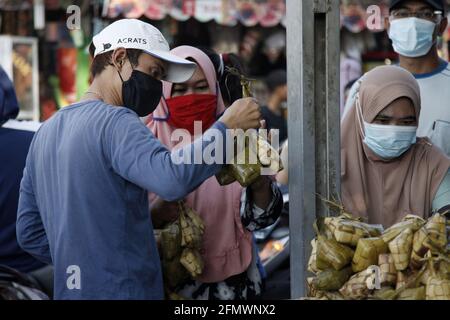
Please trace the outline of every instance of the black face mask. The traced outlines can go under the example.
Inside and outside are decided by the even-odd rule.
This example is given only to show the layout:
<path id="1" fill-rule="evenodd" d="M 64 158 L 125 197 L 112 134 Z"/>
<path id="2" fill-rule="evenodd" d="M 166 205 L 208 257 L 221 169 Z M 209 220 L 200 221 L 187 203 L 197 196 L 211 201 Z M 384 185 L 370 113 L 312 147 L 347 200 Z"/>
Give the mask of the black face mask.
<path id="1" fill-rule="evenodd" d="M 123 81 L 119 71 L 118 72 L 122 82 L 122 97 L 124 106 L 136 112 L 139 117 L 145 117 L 154 111 L 160 101 L 162 94 L 162 82 L 143 72 L 133 69 L 131 76 L 127 81 Z"/>

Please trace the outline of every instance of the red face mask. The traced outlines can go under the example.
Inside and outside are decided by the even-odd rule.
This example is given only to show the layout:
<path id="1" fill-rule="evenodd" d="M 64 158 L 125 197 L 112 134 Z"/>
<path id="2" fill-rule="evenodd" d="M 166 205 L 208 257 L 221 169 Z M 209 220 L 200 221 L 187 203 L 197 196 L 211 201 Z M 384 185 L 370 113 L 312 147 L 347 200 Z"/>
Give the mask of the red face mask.
<path id="1" fill-rule="evenodd" d="M 205 130 L 212 126 L 216 120 L 216 115 L 217 97 L 212 94 L 191 94 L 167 99 L 166 100 L 169 112 L 168 124 L 176 128 L 182 128 L 188 130 L 193 136 L 194 132 L 194 121 L 202 121 L 202 130 Z"/>

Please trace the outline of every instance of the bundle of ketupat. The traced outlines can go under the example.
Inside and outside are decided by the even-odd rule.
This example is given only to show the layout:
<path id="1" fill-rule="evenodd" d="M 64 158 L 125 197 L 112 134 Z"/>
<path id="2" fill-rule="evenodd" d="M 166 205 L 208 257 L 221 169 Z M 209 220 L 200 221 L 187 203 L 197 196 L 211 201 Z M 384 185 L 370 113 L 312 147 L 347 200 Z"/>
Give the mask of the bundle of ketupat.
<path id="1" fill-rule="evenodd" d="M 231 164 L 226 164 L 220 172 L 215 176 L 220 185 L 227 185 L 237 180 L 244 188 L 253 183 L 261 174 L 262 169 L 266 168 L 271 174 L 275 174 L 283 169 L 279 153 L 271 145 L 263 135 L 254 132 L 244 136 L 242 141 L 236 137 L 234 139 L 234 148 L 238 149 Z M 242 91 L 243 97 L 251 97 L 250 83 L 252 80 L 239 73 L 237 69 L 227 67 L 228 71 L 241 78 Z"/>
<path id="2" fill-rule="evenodd" d="M 182 200 L 178 202 L 180 216 L 173 222 L 168 224 L 161 232 L 161 243 L 162 263 L 164 280 L 167 294 L 170 299 L 177 297 L 177 299 L 182 297 L 173 293 L 173 289 L 183 281 L 190 277 L 195 278 L 202 273 L 204 265 L 199 251 L 201 247 L 203 232 L 204 234 L 204 225 L 199 215 L 192 209 L 186 206 Z"/>
<path id="3" fill-rule="evenodd" d="M 161 245 L 162 267 L 166 287 L 174 288 L 179 283 L 188 278 L 189 275 L 186 269 L 180 264 L 180 258 L 182 253 L 181 240 L 181 231 L 178 219 L 172 223 L 168 224 L 161 232 Z"/>
<path id="4" fill-rule="evenodd" d="M 202 220 L 198 214 L 191 208 L 187 207 L 183 201 L 179 201 L 180 218 L 179 216 L 181 232 L 181 247 L 184 249 L 180 258 L 180 262 L 188 271 L 193 278 L 197 277 L 202 273 L 204 265 L 199 251 L 201 248 L 204 231 L 204 225 Z"/>
<path id="5" fill-rule="evenodd" d="M 308 265 L 308 270 L 316 275 L 308 279 L 309 291 L 310 296 L 321 299 L 386 299 L 411 300 L 430 299 L 450 299 L 450 252 L 447 246 L 447 222 L 444 214 L 434 214 L 426 221 L 422 218 L 411 215 L 406 216 L 403 220 L 382 232 L 380 227 L 367 224 L 345 213 L 337 217 L 333 217 L 318 219 L 314 225 L 318 237 L 311 242 L 313 249 Z M 348 259 L 349 255 L 353 255 L 351 267 Z M 356 240 L 356 251 L 350 247 L 355 245 Z M 349 279 L 343 284 L 345 278 Z M 343 285 L 337 290 L 339 284 Z"/>
<path id="6" fill-rule="evenodd" d="M 337 217 L 329 217 L 325 218 L 325 224 L 329 229 L 334 236 L 334 237 L 338 242 L 352 246 L 356 246 L 360 238 L 375 237 L 380 236 L 383 230 L 381 226 L 377 225 L 371 225 L 364 223 L 357 219 L 346 213 L 344 213 Z"/>
<path id="7" fill-rule="evenodd" d="M 355 253 L 353 257 L 352 264 L 352 268 L 354 272 L 359 272 L 366 269 L 371 265 L 377 264 L 379 255 L 388 252 L 388 247 L 384 241 L 380 238 L 375 237 L 371 238 L 359 238 Z"/>

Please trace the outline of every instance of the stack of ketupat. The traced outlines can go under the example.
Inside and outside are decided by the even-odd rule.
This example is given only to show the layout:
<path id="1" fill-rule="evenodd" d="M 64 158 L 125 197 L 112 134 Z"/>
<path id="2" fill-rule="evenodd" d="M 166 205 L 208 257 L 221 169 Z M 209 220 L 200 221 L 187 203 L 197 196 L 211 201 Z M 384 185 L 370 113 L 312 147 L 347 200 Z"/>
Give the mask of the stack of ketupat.
<path id="1" fill-rule="evenodd" d="M 318 219 L 315 224 L 317 237 L 311 241 L 312 252 L 308 265 L 308 270 L 316 275 L 307 279 L 309 291 L 309 297 L 315 299 L 351 299 L 450 300 L 450 253 L 447 236 L 447 226 L 448 222 L 445 215 L 436 213 L 426 221 L 418 216 L 408 215 L 400 222 L 385 230 L 379 225 L 370 225 L 345 213 L 339 216 Z"/>
<path id="2" fill-rule="evenodd" d="M 198 214 L 192 209 L 186 206 L 183 201 L 178 201 L 180 217 L 175 221 L 167 225 L 161 232 L 161 241 L 162 263 L 165 288 L 169 299 L 182 299 L 182 297 L 177 295 L 173 291 L 179 284 L 190 277 L 194 279 L 202 273 L 204 265 L 202 258 L 199 252 L 202 245 L 202 239 L 204 231 L 204 225 L 202 220 Z"/>

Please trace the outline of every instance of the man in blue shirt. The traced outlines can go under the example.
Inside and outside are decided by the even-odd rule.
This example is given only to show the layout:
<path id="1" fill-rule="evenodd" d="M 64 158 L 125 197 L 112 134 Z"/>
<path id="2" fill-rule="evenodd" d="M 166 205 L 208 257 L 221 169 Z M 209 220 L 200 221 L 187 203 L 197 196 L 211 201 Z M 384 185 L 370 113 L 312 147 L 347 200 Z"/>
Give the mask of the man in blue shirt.
<path id="1" fill-rule="evenodd" d="M 171 55 L 166 41 L 160 32 L 149 24 L 133 19 L 122 19 L 111 24 L 94 37 L 91 48 L 94 58 L 92 69 L 94 80 L 82 101 L 62 109 L 42 126 L 35 136 L 31 145 L 21 186 L 17 223 L 17 235 L 22 248 L 46 263 L 53 263 L 55 270 L 55 299 L 160 299 L 164 298 L 160 264 L 148 209 L 147 191 L 152 191 L 168 201 L 179 200 L 221 169 L 221 164 L 175 164 L 169 151 L 161 145 L 139 118 L 150 114 L 159 102 L 161 95 L 161 79 L 174 82 L 185 82 L 193 73 L 196 64 Z M 260 111 L 254 99 L 241 99 L 231 106 L 202 138 L 173 153 L 180 159 L 187 154 L 192 156 L 210 144 L 217 131 L 225 138 L 227 129 L 259 127 Z"/>

